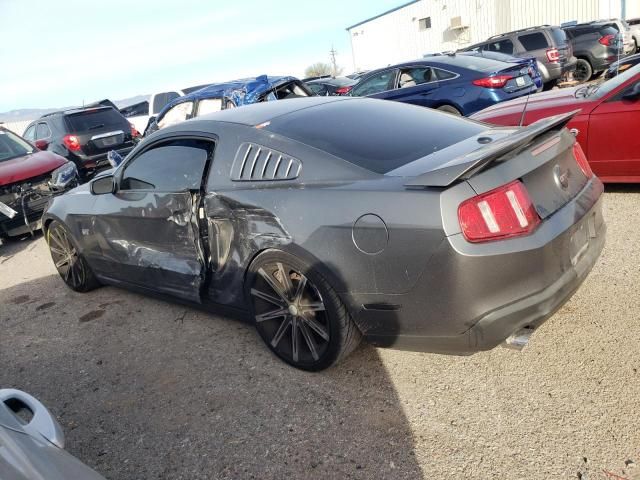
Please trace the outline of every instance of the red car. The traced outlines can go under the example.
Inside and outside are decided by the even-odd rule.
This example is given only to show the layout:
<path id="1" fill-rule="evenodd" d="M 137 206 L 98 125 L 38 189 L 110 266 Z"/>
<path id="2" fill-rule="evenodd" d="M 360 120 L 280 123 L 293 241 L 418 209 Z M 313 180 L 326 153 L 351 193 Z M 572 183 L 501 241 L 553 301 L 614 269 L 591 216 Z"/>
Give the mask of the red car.
<path id="1" fill-rule="evenodd" d="M 39 223 L 44 209 L 50 197 L 63 192 L 77 185 L 78 176 L 75 164 L 52 152 L 42 151 L 23 138 L 0 126 L 0 239 L 9 237 L 22 235 L 40 227 Z"/>
<path id="2" fill-rule="evenodd" d="M 640 64 L 599 85 L 590 85 L 550 91 L 533 95 L 529 98 L 522 124 L 527 125 L 545 117 L 575 110 L 581 110 L 569 123 L 567 128 L 577 130 L 577 139 L 585 153 L 594 172 L 603 182 L 618 182 L 631 183 L 640 182 Z M 526 102 L 526 96 L 521 98 L 495 105 L 473 115 L 472 119 L 499 125 L 509 126 L 520 125 Z"/>

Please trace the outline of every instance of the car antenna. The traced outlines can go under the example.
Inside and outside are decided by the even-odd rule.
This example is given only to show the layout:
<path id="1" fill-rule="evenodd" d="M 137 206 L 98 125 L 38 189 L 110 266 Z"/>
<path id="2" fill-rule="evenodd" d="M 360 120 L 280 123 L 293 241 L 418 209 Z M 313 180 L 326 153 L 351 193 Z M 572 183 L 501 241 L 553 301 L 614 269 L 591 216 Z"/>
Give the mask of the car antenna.
<path id="1" fill-rule="evenodd" d="M 527 96 L 523 110 L 521 116 L 519 124 L 519 127 L 522 127 L 523 125 L 527 107 L 528 106 L 528 102 L 531 95 L 531 91 Z"/>

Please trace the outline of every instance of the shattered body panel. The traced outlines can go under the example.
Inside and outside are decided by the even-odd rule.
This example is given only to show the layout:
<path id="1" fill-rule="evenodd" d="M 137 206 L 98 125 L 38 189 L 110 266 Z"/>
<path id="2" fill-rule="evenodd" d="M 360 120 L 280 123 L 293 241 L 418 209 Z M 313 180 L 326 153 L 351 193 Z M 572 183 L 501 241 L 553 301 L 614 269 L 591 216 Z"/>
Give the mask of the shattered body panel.
<path id="1" fill-rule="evenodd" d="M 68 226 L 95 275 L 103 282 L 146 289 L 215 309 L 220 305 L 247 312 L 248 307 L 246 275 L 252 261 L 264 250 L 276 249 L 296 256 L 325 278 L 341 298 L 362 334 L 375 345 L 462 354 L 494 347 L 520 327 L 537 327 L 567 300 L 588 274 L 603 248 L 606 228 L 601 213 L 602 184 L 595 178 L 586 178 L 571 159 L 572 174 L 579 183 L 548 212 L 539 228 L 527 236 L 497 242 L 473 244 L 464 239 L 456 211 L 462 202 L 518 178 L 524 179 L 543 210 L 557 186 L 536 182 L 539 175 L 549 173 L 555 160 L 570 152 L 575 140 L 562 126 L 550 123 L 542 132 L 531 143 L 554 137 L 553 147 L 534 157 L 525 146 L 507 160 L 486 165 L 471 178 L 454 180 L 450 185 L 406 187 L 411 179 L 439 169 L 465 152 L 418 163 L 425 168 L 408 176 L 376 173 L 320 149 L 268 130 L 290 112 L 311 112 L 316 108 L 329 108 L 332 103 L 348 102 L 368 108 L 417 109 L 395 102 L 337 97 L 316 97 L 229 110 L 162 129 L 140 144 L 114 172 L 115 193 L 92 195 L 85 186 L 55 200 L 45 215 L 45 223 L 57 218 Z M 121 171 L 145 149 L 173 138 L 192 138 L 208 137 L 216 145 L 199 191 L 169 193 L 117 191 Z M 283 161 L 277 151 L 301 163 L 296 176 L 276 174 Z M 432 116 L 435 122 L 471 122 L 431 110 L 406 110 Z M 572 254 L 577 233 L 588 231 L 593 238 L 577 257 Z M 237 155 L 249 144 L 256 146 L 256 154 Z M 474 139 L 470 151 L 486 148 Z M 234 177 L 233 172 L 246 170 L 250 173 Z M 480 134 L 488 127 L 475 123 Z"/>

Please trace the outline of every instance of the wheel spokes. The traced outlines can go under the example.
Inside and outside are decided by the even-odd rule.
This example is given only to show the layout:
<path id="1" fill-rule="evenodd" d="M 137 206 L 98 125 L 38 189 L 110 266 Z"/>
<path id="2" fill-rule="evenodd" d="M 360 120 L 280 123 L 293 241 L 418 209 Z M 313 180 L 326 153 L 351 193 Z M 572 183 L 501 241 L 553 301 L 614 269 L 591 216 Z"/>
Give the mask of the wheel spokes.
<path id="1" fill-rule="evenodd" d="M 267 273 L 264 269 L 260 268 L 257 273 L 265 280 L 278 296 L 280 296 L 285 303 L 288 303 L 288 299 L 285 293 L 282 289 L 280 285 L 274 280 L 272 276 Z"/>
<path id="2" fill-rule="evenodd" d="M 314 331 L 322 338 L 326 341 L 329 341 L 329 334 L 325 327 L 312 318 L 306 318 L 305 316 L 304 322 Z"/>
<path id="3" fill-rule="evenodd" d="M 292 355 L 294 363 L 299 361 L 299 344 L 298 325 L 299 321 L 295 316 L 292 320 L 292 329 L 291 333 L 292 341 Z"/>
<path id="4" fill-rule="evenodd" d="M 315 342 L 312 337 L 304 321 L 302 321 L 299 325 L 302 335 L 313 357 L 316 362 L 319 358 L 319 356 Z"/>
<path id="5" fill-rule="evenodd" d="M 259 290 L 252 288 L 251 290 L 251 294 L 259 298 L 277 306 L 284 308 L 287 304 L 286 302 L 280 299 Z"/>
<path id="6" fill-rule="evenodd" d="M 261 322 L 281 317 L 285 317 L 288 313 L 288 310 L 284 308 L 274 310 L 264 313 L 255 316 L 256 322 Z"/>
<path id="7" fill-rule="evenodd" d="M 306 276 L 300 275 L 300 279 L 298 282 L 297 288 L 294 297 L 294 301 L 299 302 L 302 300 L 302 297 L 307 284 L 307 280 Z"/>
<path id="8" fill-rule="evenodd" d="M 276 348 L 280 342 L 287 330 L 288 326 L 292 324 L 292 319 L 288 315 L 283 321 L 278 329 L 271 342 L 272 347 Z"/>
<path id="9" fill-rule="evenodd" d="M 293 286 L 289 274 L 286 272 L 282 263 L 278 262 L 277 265 L 278 271 L 281 278 L 280 282 L 281 281 L 284 287 L 285 299 L 288 299 L 292 292 Z"/>
<path id="10" fill-rule="evenodd" d="M 325 309 L 324 303 L 321 301 L 317 302 L 316 302 L 305 304 L 301 304 L 300 307 L 303 312 L 315 312 L 324 311 Z"/>

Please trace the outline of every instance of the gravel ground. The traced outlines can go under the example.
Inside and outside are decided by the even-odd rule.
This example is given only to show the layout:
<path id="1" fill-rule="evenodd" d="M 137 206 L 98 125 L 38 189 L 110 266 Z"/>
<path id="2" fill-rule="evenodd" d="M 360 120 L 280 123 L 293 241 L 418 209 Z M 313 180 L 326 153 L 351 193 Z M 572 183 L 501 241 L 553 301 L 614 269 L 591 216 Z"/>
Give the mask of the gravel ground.
<path id="1" fill-rule="evenodd" d="M 535 334 L 531 344 L 522 353 L 500 348 L 470 357 L 451 357 L 376 349 L 364 345 L 338 367 L 317 375 L 292 370 L 270 354 L 250 325 L 112 288 L 104 288 L 82 295 L 68 290 L 54 272 L 43 238 L 0 245 L 0 386 L 24 389 L 41 399 L 59 419 L 66 433 L 68 450 L 110 479 L 301 478 L 414 479 L 423 478 L 532 479 L 567 478 L 640 479 L 640 444 L 638 417 L 640 413 L 640 294 L 640 187 L 607 188 L 605 208 L 609 229 L 607 246 L 597 266 L 577 294 Z"/>

